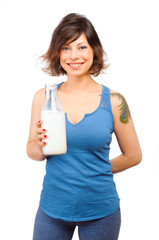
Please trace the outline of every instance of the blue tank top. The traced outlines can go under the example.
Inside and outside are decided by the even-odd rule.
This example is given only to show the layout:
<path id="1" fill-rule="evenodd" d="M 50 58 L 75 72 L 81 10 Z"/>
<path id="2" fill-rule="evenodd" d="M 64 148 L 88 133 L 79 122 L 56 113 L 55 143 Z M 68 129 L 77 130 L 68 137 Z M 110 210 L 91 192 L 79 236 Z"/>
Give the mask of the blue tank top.
<path id="1" fill-rule="evenodd" d="M 110 100 L 110 91 L 106 86 L 102 85 L 102 94 L 99 107 L 94 112 L 86 114 L 82 120 L 76 124 L 70 123 L 66 116 L 67 151 L 67 153 L 63 155 L 55 155 L 47 157 L 46 168 L 46 173 L 44 178 L 43 187 L 41 194 L 40 205 L 41 210 L 51 217 L 69 221 L 86 221 L 101 218 L 112 214 L 119 208 L 119 199 L 111 170 L 111 165 L 109 159 L 110 142 L 111 143 L 114 124 Z M 62 84 L 58 84 L 58 88 Z"/>

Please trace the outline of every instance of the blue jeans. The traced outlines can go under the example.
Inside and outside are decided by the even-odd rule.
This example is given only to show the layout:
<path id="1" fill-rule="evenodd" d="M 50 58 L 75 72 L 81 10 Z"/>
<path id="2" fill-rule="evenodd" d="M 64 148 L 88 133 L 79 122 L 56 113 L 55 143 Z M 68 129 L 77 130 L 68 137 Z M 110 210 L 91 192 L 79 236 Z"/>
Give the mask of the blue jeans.
<path id="1" fill-rule="evenodd" d="M 33 240 L 71 240 L 76 226 L 78 226 L 78 230 L 79 238 L 81 240 L 117 240 L 118 238 L 121 222 L 120 208 L 113 214 L 109 216 L 102 218 L 94 220 L 79 222 L 71 222 L 53 218 L 47 215 L 39 208 L 36 215 L 34 229 Z"/>

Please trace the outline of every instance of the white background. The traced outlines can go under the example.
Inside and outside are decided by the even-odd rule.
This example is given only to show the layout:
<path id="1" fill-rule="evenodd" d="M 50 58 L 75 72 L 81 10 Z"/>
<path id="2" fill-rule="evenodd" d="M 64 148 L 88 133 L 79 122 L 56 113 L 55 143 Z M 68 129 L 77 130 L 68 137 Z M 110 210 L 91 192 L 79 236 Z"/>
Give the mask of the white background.
<path id="1" fill-rule="evenodd" d="M 0 0 L 0 106 L 1 115 L 0 119 L 1 133 L 0 141 L 1 153 L 0 184 L 0 217 L 1 221 L 0 239 L 7 240 L 11 239 L 22 240 L 31 240 L 33 228 L 34 219 L 38 205 L 43 178 L 45 171 L 45 162 L 37 162 L 28 158 L 26 154 L 26 146 L 29 130 L 31 105 L 34 93 L 50 78 L 41 71 L 41 65 L 37 60 L 39 55 L 45 52 L 48 48 L 53 30 L 66 14 L 73 12 L 84 14 L 91 20 L 97 31 L 104 47 L 108 55 L 111 66 L 107 74 L 99 76 L 96 80 L 121 93 L 125 96 L 129 105 L 143 153 L 143 160 L 141 164 L 120 174 L 114 175 L 119 195 L 121 200 L 122 224 L 119 240 L 159 239 L 158 226 L 159 204 L 159 176 L 158 172 L 159 164 L 159 143 L 158 138 L 159 128 L 158 124 L 159 118 L 158 108 L 159 50 L 159 37 L 158 33 L 159 9 L 157 0 L 119 0 L 88 1 L 84 0 L 76 1 L 26 0 Z M 111 157 L 115 156 L 120 153 L 115 138 L 113 137 Z M 76 229 L 73 239 L 78 240 L 77 230 Z M 63 81 L 62 77 L 54 81 Z"/>

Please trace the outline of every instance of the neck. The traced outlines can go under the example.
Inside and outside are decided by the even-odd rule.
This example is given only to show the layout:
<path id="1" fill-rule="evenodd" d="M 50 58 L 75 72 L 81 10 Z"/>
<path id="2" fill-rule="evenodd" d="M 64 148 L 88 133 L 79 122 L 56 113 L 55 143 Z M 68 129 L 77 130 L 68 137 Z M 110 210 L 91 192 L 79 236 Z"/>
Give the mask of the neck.
<path id="1" fill-rule="evenodd" d="M 92 79 L 91 75 L 87 75 L 87 76 L 78 77 L 72 76 L 67 76 L 67 80 L 65 84 L 67 84 L 64 86 L 67 86 L 70 90 L 77 91 L 84 90 L 88 88 L 93 84 L 94 84 L 95 81 Z"/>

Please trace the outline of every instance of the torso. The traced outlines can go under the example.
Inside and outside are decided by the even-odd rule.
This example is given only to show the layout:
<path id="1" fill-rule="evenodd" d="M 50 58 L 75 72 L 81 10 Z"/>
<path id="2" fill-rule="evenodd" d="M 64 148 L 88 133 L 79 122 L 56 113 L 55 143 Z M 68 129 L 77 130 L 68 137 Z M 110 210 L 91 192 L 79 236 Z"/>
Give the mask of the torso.
<path id="1" fill-rule="evenodd" d="M 46 165 L 46 173 L 43 185 L 43 190 L 41 196 L 40 208 L 48 215 L 68 221 L 86 221 L 99 218 L 110 215 L 116 211 L 119 206 L 119 198 L 113 180 L 113 175 L 111 172 L 111 165 L 109 159 L 109 152 L 114 126 L 110 102 L 110 92 L 108 87 L 99 84 L 94 88 L 89 87 L 87 91 L 68 91 L 68 92 L 58 86 L 59 90 L 58 94 L 66 112 L 70 119 L 66 118 L 67 148 L 67 153 L 65 154 L 49 156 Z"/>

